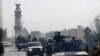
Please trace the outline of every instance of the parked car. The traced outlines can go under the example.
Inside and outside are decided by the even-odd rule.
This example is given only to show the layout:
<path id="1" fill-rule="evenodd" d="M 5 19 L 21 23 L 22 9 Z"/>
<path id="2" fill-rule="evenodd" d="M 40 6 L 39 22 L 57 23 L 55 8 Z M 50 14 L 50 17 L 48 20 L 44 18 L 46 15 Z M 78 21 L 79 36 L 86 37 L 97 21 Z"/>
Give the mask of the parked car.
<path id="1" fill-rule="evenodd" d="M 26 52 L 27 56 L 37 55 L 41 56 L 44 56 L 43 50 L 43 46 L 42 46 L 41 42 L 30 42 L 29 41 L 28 46 L 26 50 Z"/>

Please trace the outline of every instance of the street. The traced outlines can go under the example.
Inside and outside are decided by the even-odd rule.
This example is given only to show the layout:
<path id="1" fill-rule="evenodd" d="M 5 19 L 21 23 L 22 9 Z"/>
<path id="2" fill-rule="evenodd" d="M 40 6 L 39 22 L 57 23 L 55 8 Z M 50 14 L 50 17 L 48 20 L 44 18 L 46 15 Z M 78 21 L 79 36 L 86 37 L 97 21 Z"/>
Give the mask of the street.
<path id="1" fill-rule="evenodd" d="M 25 51 L 21 50 L 22 51 L 18 51 L 15 46 L 10 46 L 12 47 L 5 47 L 5 51 L 3 56 L 27 56 Z M 45 53 L 44 56 L 46 56 Z"/>
<path id="2" fill-rule="evenodd" d="M 11 47 L 6 47 L 5 50 L 4 56 L 26 56 L 26 55 L 25 51 L 17 51 L 17 49 L 13 46 Z"/>

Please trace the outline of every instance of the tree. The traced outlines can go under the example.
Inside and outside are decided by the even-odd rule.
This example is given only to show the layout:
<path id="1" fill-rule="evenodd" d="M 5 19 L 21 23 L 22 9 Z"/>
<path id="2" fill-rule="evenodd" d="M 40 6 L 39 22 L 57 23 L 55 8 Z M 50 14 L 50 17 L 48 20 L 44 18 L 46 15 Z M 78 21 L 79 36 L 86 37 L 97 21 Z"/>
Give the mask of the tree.
<path id="1" fill-rule="evenodd" d="M 41 45 L 46 46 L 47 41 L 48 40 L 43 37 L 42 37 L 40 39 L 39 37 L 39 41 L 43 44 Z"/>

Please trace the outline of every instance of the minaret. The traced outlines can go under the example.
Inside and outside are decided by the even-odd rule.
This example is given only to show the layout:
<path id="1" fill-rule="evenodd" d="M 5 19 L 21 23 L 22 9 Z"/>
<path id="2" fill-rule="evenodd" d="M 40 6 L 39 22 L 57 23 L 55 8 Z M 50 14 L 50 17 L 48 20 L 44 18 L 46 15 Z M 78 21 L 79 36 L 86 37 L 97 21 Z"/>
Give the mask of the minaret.
<path id="1" fill-rule="evenodd" d="M 21 13 L 20 4 L 14 4 L 16 5 L 15 14 L 15 27 L 14 25 L 15 31 L 15 37 L 16 37 L 22 34 L 22 30 L 21 19 Z"/>
<path id="2" fill-rule="evenodd" d="M 0 0 L 0 28 L 2 28 L 2 8 L 1 10 L 2 6 L 2 0 Z"/>

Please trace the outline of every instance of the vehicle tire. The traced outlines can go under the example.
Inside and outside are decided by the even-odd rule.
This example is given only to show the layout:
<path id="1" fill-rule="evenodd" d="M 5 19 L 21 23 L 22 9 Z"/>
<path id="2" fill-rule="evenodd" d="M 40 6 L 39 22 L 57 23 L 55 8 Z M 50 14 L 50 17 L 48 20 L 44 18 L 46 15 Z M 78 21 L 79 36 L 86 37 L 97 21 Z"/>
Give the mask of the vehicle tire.
<path id="1" fill-rule="evenodd" d="M 44 56 L 43 52 L 41 55 L 40 53 L 40 56 Z"/>
<path id="2" fill-rule="evenodd" d="M 27 56 L 31 56 L 28 54 L 27 52 Z"/>
<path id="3" fill-rule="evenodd" d="M 29 56 L 28 53 L 27 56 Z"/>
<path id="4" fill-rule="evenodd" d="M 17 50 L 20 51 L 20 49 Z"/>

